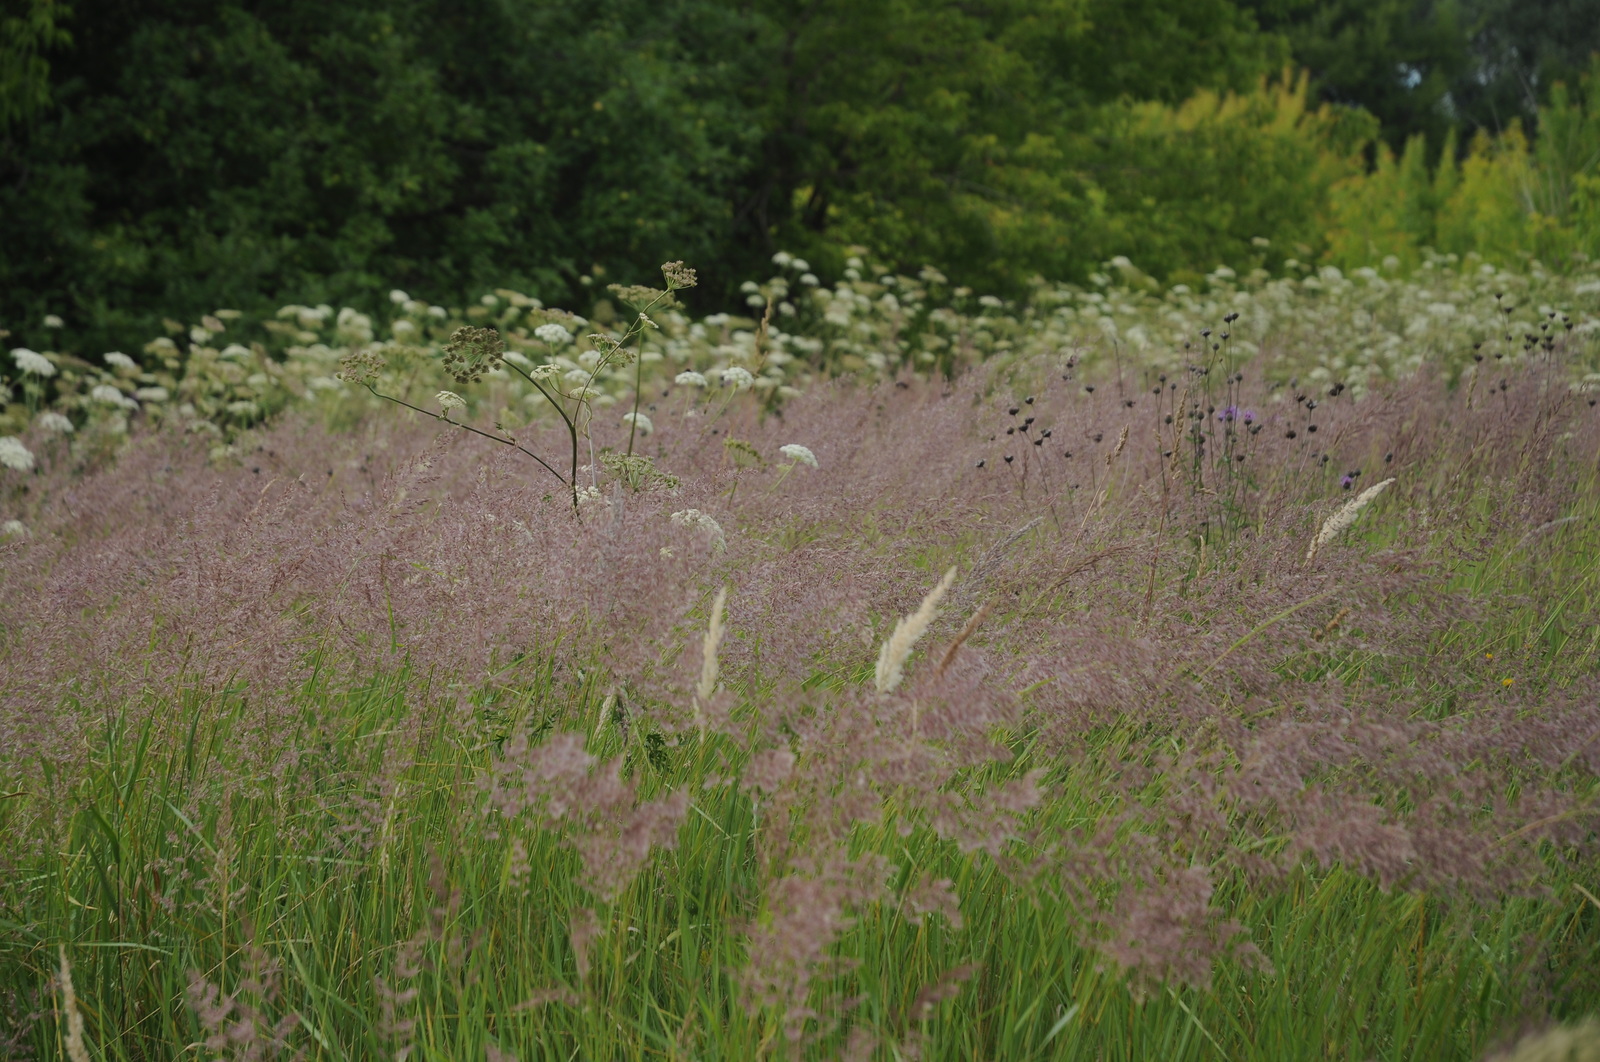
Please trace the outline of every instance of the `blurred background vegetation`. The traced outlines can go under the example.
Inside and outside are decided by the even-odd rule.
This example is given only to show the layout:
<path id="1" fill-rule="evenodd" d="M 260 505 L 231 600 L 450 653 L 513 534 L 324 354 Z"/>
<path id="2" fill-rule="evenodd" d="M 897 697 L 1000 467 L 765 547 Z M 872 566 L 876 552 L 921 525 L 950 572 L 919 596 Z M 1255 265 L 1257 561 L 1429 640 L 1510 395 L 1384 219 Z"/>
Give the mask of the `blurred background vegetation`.
<path id="1" fill-rule="evenodd" d="M 501 284 L 581 308 L 589 283 L 651 279 L 660 261 L 685 258 L 702 270 L 707 309 L 782 247 L 835 274 L 853 246 L 907 271 L 934 263 L 956 283 L 1009 295 L 1036 276 L 1077 280 L 1121 254 L 1164 283 L 1196 281 L 1215 266 L 1415 264 L 1425 246 L 1517 264 L 1532 255 L 1555 269 L 1600 247 L 1600 21 L 1589 0 L 453 0 L 0 0 L 0 327 L 43 346 L 42 316 L 56 313 L 88 348 L 121 345 L 220 306 L 261 312 L 286 302 L 376 304 L 395 285 L 443 303 Z"/>

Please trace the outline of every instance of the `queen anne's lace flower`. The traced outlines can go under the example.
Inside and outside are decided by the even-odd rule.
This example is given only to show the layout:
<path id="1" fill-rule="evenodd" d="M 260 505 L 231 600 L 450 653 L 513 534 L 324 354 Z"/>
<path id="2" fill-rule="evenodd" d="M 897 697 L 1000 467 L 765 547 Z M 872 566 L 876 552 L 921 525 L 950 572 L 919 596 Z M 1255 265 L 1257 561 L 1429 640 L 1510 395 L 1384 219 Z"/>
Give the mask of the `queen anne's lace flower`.
<path id="1" fill-rule="evenodd" d="M 746 389 L 752 386 L 754 382 L 754 378 L 748 370 L 738 366 L 734 366 L 722 370 L 722 380 L 725 385 L 733 386 L 737 389 Z"/>
<path id="2" fill-rule="evenodd" d="M 571 335 L 565 328 L 558 324 L 552 323 L 547 323 L 534 330 L 535 336 L 541 341 L 552 347 L 562 346 L 571 340 Z"/>
<path id="3" fill-rule="evenodd" d="M 814 453 L 806 446 L 799 444 L 788 444 L 780 447 L 780 453 L 794 462 L 805 464 L 815 469 L 819 467 Z"/>
<path id="4" fill-rule="evenodd" d="M 468 403 L 459 395 L 449 390 L 443 390 L 437 393 L 436 398 L 441 407 L 441 415 L 446 415 L 453 410 L 466 408 Z"/>
<path id="5" fill-rule="evenodd" d="M 46 328 L 55 329 L 61 329 L 64 325 L 64 321 L 60 316 L 53 314 L 47 314 L 43 319 L 43 323 Z"/>
<path id="6" fill-rule="evenodd" d="M 623 414 L 622 419 L 625 423 L 632 423 L 641 434 L 650 434 L 653 430 L 653 423 L 647 414 L 630 412 Z"/>
<path id="7" fill-rule="evenodd" d="M 34 467 L 35 457 L 16 436 L 0 437 L 0 465 L 18 471 L 29 471 Z"/>
<path id="8" fill-rule="evenodd" d="M 127 355 L 121 352 L 109 352 L 104 355 L 104 362 L 109 366 L 119 369 L 132 371 L 138 368 L 137 364 Z"/>
<path id="9" fill-rule="evenodd" d="M 74 430 L 74 425 L 68 417 L 53 411 L 42 412 L 33 422 L 40 430 L 54 434 L 71 434 Z"/>
<path id="10" fill-rule="evenodd" d="M 50 377 L 56 373 L 56 366 L 42 355 L 28 348 L 16 348 L 11 351 L 13 360 L 21 372 L 42 377 Z"/>
<path id="11" fill-rule="evenodd" d="M 115 386 L 108 384 L 99 384 L 90 390 L 90 397 L 93 401 L 125 408 L 133 408 L 136 404 Z"/>
<path id="12" fill-rule="evenodd" d="M 708 536 L 715 551 L 725 548 L 726 542 L 724 532 L 716 520 L 709 515 L 694 508 L 671 513 L 670 519 L 675 525 L 704 533 Z"/>
<path id="13" fill-rule="evenodd" d="M 698 372 L 690 370 L 678 373 L 675 379 L 675 383 L 682 386 L 706 387 L 708 382 L 705 376 Z"/>

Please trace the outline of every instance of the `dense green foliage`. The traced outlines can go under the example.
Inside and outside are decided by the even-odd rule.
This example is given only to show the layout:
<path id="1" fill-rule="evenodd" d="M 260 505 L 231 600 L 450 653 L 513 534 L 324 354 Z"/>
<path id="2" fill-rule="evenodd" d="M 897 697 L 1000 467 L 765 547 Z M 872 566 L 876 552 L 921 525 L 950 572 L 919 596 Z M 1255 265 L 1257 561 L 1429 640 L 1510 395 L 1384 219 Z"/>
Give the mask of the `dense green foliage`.
<path id="1" fill-rule="evenodd" d="M 368 303 L 393 284 L 445 302 L 503 283 L 559 302 L 581 301 L 587 278 L 639 280 L 668 258 L 701 263 L 708 309 L 776 248 L 793 249 L 833 275 L 856 246 L 910 271 L 931 262 L 965 285 L 1016 294 L 1033 275 L 1080 280 L 1116 254 L 1167 280 L 1229 264 L 1331 257 L 1347 265 L 1385 214 L 1350 218 L 1350 204 L 1384 199 L 1331 192 L 1373 163 L 1375 139 L 1426 135 L 1430 160 L 1444 152 L 1446 132 L 1533 126 L 1557 79 L 1575 80 L 1600 32 L 1579 17 L 1578 6 L 1279 0 L 949 0 L 572 2 L 228 3 L 5 0 L 0 58 L 0 325 L 28 344 L 45 313 L 66 319 L 70 348 L 88 353 L 145 340 L 164 313 L 188 318 L 224 305 L 257 311 L 285 301 Z M 1517 226 L 1536 213 L 1564 224 L 1594 167 L 1595 145 L 1582 138 L 1561 179 L 1557 206 L 1513 203 Z M 1543 253 L 1520 235 L 1514 250 Z"/>

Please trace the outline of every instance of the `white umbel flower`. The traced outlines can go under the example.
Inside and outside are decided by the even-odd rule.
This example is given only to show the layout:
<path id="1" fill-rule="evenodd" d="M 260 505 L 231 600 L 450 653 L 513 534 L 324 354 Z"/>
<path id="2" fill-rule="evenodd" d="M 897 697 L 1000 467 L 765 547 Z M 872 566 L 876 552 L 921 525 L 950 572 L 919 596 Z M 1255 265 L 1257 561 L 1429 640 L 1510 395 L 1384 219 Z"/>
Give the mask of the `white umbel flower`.
<path id="1" fill-rule="evenodd" d="M 132 358 L 121 352 L 114 351 L 106 353 L 103 359 L 106 364 L 120 370 L 135 371 L 138 367 Z"/>
<path id="2" fill-rule="evenodd" d="M 74 430 L 74 426 L 71 420 L 64 415 L 53 411 L 45 411 L 36 417 L 34 423 L 40 430 L 54 434 L 71 434 Z"/>
<path id="3" fill-rule="evenodd" d="M 91 389 L 89 397 L 94 401 L 123 408 L 133 408 L 136 404 L 115 386 L 108 384 L 100 384 Z"/>
<path id="4" fill-rule="evenodd" d="M 541 341 L 552 347 L 562 346 L 570 341 L 571 335 L 563 326 L 553 323 L 548 323 L 538 327 L 534 331 L 534 335 Z"/>
<path id="5" fill-rule="evenodd" d="M 15 436 L 0 437 L 0 465 L 18 471 L 29 471 L 33 469 L 35 461 L 33 453 Z"/>
<path id="6" fill-rule="evenodd" d="M 0 524 L 0 539 L 16 537 L 28 537 L 29 533 L 26 527 L 20 520 L 11 519 Z"/>
<path id="7" fill-rule="evenodd" d="M 675 525 L 703 532 L 709 537 L 715 551 L 725 548 L 725 536 L 721 527 L 711 516 L 697 509 L 692 508 L 670 514 L 670 519 Z"/>
<path id="8" fill-rule="evenodd" d="M 42 377 L 51 377 L 57 372 L 56 367 L 44 356 L 28 348 L 16 348 L 11 351 L 13 360 L 21 372 Z"/>
<path id="9" fill-rule="evenodd" d="M 441 407 L 441 416 L 446 416 L 453 410 L 467 408 L 467 402 L 459 395 L 449 390 L 443 390 L 437 393 L 436 398 Z"/>
<path id="10" fill-rule="evenodd" d="M 628 412 L 622 415 L 622 420 L 626 423 L 632 423 L 640 434 L 647 435 L 653 432 L 653 423 L 648 415 L 641 413 Z"/>
<path id="11" fill-rule="evenodd" d="M 64 325 L 64 321 L 60 316 L 53 314 L 46 314 L 43 319 L 44 327 L 52 329 L 61 329 Z"/>
<path id="12" fill-rule="evenodd" d="M 389 294 L 389 298 L 392 304 L 399 306 L 411 301 L 409 295 L 404 291 L 400 289 L 393 289 Z"/>
<path id="13" fill-rule="evenodd" d="M 696 371 L 688 370 L 676 375 L 674 382 L 682 386 L 694 386 L 703 388 L 707 386 L 707 380 L 704 375 Z"/>
<path id="14" fill-rule="evenodd" d="M 735 366 L 722 370 L 721 376 L 723 384 L 732 386 L 740 390 L 749 389 L 754 383 L 754 377 L 749 371 L 741 367 Z"/>
<path id="15" fill-rule="evenodd" d="M 819 467 L 818 462 L 813 452 L 806 446 L 799 444 L 786 444 L 780 448 L 780 454 L 794 462 L 808 465 L 814 469 Z"/>

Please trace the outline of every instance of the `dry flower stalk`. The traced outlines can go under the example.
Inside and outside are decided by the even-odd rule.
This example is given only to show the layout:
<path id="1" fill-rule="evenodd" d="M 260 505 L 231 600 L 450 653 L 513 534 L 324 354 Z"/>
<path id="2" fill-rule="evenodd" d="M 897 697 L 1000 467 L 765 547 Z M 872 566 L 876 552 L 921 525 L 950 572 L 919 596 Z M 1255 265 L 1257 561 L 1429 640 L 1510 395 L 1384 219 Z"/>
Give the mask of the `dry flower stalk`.
<path id="1" fill-rule="evenodd" d="M 1392 477 L 1382 481 L 1367 489 L 1328 518 L 1310 544 L 1305 560 L 1309 564 L 1321 548 L 1354 523 L 1362 511 L 1396 480 Z"/>
<path id="2" fill-rule="evenodd" d="M 944 653 L 936 670 L 936 675 L 943 675 L 953 662 L 960 648 L 977 630 L 993 609 L 995 600 L 991 599 L 984 604 L 968 621 L 954 639 Z"/>
<path id="3" fill-rule="evenodd" d="M 939 614 L 938 605 L 953 584 L 958 569 L 951 567 L 936 586 L 928 593 L 917 610 L 899 620 L 889 639 L 883 644 L 875 671 L 875 688 L 880 695 L 892 692 L 902 680 L 904 663 L 915 646 Z"/>
<path id="4" fill-rule="evenodd" d="M 1108 468 L 1123 451 L 1128 440 L 1129 434 L 1129 426 L 1124 425 L 1120 432 L 1118 439 L 1112 451 L 1107 456 L 1105 462 Z"/>

